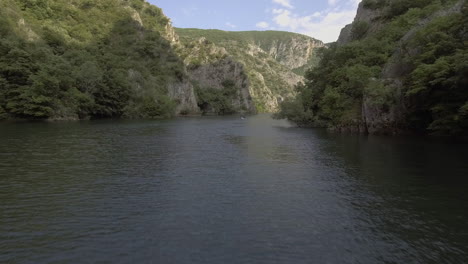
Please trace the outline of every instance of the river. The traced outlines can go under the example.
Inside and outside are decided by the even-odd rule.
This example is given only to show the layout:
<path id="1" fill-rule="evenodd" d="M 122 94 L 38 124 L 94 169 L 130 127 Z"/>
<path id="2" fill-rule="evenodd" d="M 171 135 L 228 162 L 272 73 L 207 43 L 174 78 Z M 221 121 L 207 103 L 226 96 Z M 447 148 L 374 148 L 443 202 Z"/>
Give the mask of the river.
<path id="1" fill-rule="evenodd" d="M 466 144 L 416 137 L 380 137 L 333 134 L 323 130 L 296 128 L 285 121 L 273 120 L 267 115 L 258 115 L 242 120 L 238 117 L 183 118 L 165 121 L 95 121 L 44 123 L 0 123 L 0 263 L 468 263 L 468 149 Z"/>

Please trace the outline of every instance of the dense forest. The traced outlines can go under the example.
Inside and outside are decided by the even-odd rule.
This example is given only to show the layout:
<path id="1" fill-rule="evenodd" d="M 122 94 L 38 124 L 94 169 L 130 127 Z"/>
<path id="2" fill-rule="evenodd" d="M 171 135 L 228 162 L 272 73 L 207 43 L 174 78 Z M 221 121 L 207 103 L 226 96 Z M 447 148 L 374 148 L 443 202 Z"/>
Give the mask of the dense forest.
<path id="1" fill-rule="evenodd" d="M 176 102 L 167 95 L 167 83 L 174 79 L 181 78 L 183 74 L 183 62 L 173 53 L 169 42 L 162 36 L 169 22 L 160 9 L 141 0 L 127 0 L 123 1 L 105 0 L 94 1 L 88 0 L 1 0 L 0 5 L 0 118 L 59 119 L 134 117 L 161 117 L 173 115 Z"/>
<path id="2" fill-rule="evenodd" d="M 468 130 L 468 10 L 466 1 L 438 0 L 365 0 L 361 3 L 355 22 L 343 30 L 339 41 L 320 51 L 320 65 L 306 73 L 306 82 L 296 87 L 298 94 L 296 98 L 283 102 L 277 117 L 281 118 L 285 117 L 303 126 L 327 127 L 335 130 L 377 133 L 395 133 L 414 132 L 438 134 L 466 134 Z"/>

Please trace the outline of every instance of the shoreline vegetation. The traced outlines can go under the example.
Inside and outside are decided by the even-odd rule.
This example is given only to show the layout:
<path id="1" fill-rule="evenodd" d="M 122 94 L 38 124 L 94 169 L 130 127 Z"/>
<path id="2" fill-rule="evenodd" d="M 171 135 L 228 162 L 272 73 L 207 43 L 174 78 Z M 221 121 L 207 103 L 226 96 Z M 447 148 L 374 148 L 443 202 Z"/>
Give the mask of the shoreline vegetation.
<path id="1" fill-rule="evenodd" d="M 302 126 L 319 126 L 342 132 L 352 132 L 393 135 L 398 134 L 424 134 L 458 136 L 468 136 L 468 50 L 467 45 L 468 8 L 465 0 L 455 0 L 441 1 L 437 0 L 421 1 L 399 0 L 395 1 L 379 0 L 364 0 L 360 5 L 355 21 L 343 30 L 338 41 L 319 51 L 320 64 L 306 73 L 305 82 L 296 86 L 297 96 L 282 103 L 275 118 L 286 118 Z"/>
<path id="2" fill-rule="evenodd" d="M 66 0 L 41 0 L 33 1 L 5 0 L 0 3 L 0 120 L 27 121 L 43 120 L 49 122 L 103 119 L 166 119 L 174 117 L 255 113 L 271 112 L 280 108 L 272 117 L 289 119 L 300 127 L 321 127 L 337 132 L 392 135 L 405 134 L 424 134 L 458 136 L 468 135 L 468 52 L 467 45 L 468 9 L 466 0 L 364 0 L 360 4 L 355 21 L 343 29 L 337 42 L 325 45 L 320 41 L 306 36 L 283 32 L 229 32 L 216 30 L 174 29 L 161 9 L 142 0 L 105 0 L 99 1 L 81 0 L 71 3 Z M 277 61 L 267 50 L 278 56 Z"/>
<path id="3" fill-rule="evenodd" d="M 161 9 L 140 0 L 124 1 L 117 5 L 112 0 L 100 1 L 78 1 L 72 4 L 68 1 L 62 0 L 50 1 L 46 0 L 32 1 L 4 0 L 0 4 L 0 119 L 40 119 L 67 120 L 97 118 L 139 118 L 168 117 L 173 116 L 176 111 L 178 98 L 171 97 L 168 92 L 168 84 L 183 79 L 183 63 L 178 57 L 167 39 L 169 21 L 162 13 Z"/>
<path id="4" fill-rule="evenodd" d="M 108 120 L 123 120 L 121 121 L 130 120 L 155 120 L 153 121 L 162 120 L 170 120 L 176 118 L 181 118 L 204 117 L 233 117 L 237 116 L 242 117 L 254 116 L 260 113 L 244 113 L 240 112 L 226 114 L 212 113 L 208 113 L 204 114 L 200 112 L 198 113 L 178 114 L 176 115 L 146 118 L 142 117 L 136 118 L 114 117 L 102 118 L 71 118 L 52 118 L 44 119 L 36 118 L 38 119 L 16 118 L 10 118 L 0 119 L 0 123 L 10 123 L 41 122 L 48 122 L 52 123 L 57 122 L 74 122 L 85 121 Z M 261 113 L 262 114 L 274 115 L 274 113 Z"/>
<path id="5" fill-rule="evenodd" d="M 270 111 L 277 108 L 277 98 L 291 96 L 293 87 L 302 77 L 292 72 L 298 64 L 287 68 L 263 50 L 258 50 L 259 56 L 247 54 L 249 50 L 244 50 L 247 41 L 239 38 L 239 45 L 229 49 L 231 53 L 227 53 L 225 46 L 218 46 L 196 35 L 180 37 L 160 8 L 141 0 L 102 0 L 98 1 L 80 0 L 71 2 L 66 0 L 39 0 L 35 1 L 5 0 L 0 3 L 0 119 L 30 119 L 67 120 L 110 118 L 134 119 L 139 118 L 170 118 L 181 114 L 216 113 L 224 114 L 246 111 L 250 113 Z M 315 43 L 320 46 L 319 41 L 303 35 L 281 32 L 264 32 L 262 44 L 264 49 L 278 37 L 280 41 L 291 41 L 291 37 L 300 39 L 302 44 Z M 291 57 L 283 56 L 282 60 L 289 62 Z M 308 59 L 312 60 L 314 54 L 310 53 Z M 304 64 L 312 62 L 304 60 Z"/>

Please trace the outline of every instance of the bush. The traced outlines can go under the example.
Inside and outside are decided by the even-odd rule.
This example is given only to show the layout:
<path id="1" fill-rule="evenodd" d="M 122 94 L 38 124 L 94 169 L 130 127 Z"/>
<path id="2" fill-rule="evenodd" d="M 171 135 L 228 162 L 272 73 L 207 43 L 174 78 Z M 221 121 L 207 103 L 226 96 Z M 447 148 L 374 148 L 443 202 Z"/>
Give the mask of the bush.
<path id="1" fill-rule="evenodd" d="M 382 81 L 376 79 L 372 79 L 366 87 L 364 93 L 365 97 L 370 105 L 386 108 L 388 108 L 395 103 L 395 98 L 394 94 L 395 88 L 389 85 L 385 85 Z"/>
<path id="2" fill-rule="evenodd" d="M 359 40 L 363 38 L 367 32 L 370 26 L 368 25 L 370 24 L 364 21 L 358 21 L 353 23 L 352 28 L 351 36 L 353 40 Z"/>
<path id="3" fill-rule="evenodd" d="M 387 2 L 386 0 L 363 0 L 362 2 L 364 7 L 368 9 L 372 9 L 373 10 L 381 8 L 385 6 Z"/>
<path id="4" fill-rule="evenodd" d="M 157 100 L 150 97 L 144 98 L 143 105 L 140 115 L 147 118 L 159 119 L 157 118 L 168 118 L 174 116 L 176 104 L 173 100 L 166 96 L 160 96 Z"/>
<path id="5" fill-rule="evenodd" d="M 229 80 L 222 83 L 228 86 L 223 89 L 207 88 L 202 88 L 197 85 L 195 87 L 195 92 L 197 97 L 197 101 L 199 106 L 205 114 L 211 111 L 217 114 L 222 115 L 231 114 L 235 113 L 238 109 L 235 109 L 232 104 L 233 99 L 237 96 L 237 92 L 235 86 L 229 86 L 232 84 Z"/>
<path id="6" fill-rule="evenodd" d="M 393 0 L 392 2 L 391 0 L 386 16 L 387 18 L 391 18 L 399 16 L 404 14 L 410 10 L 412 8 L 423 8 L 427 6 L 436 1 L 437 0 Z"/>

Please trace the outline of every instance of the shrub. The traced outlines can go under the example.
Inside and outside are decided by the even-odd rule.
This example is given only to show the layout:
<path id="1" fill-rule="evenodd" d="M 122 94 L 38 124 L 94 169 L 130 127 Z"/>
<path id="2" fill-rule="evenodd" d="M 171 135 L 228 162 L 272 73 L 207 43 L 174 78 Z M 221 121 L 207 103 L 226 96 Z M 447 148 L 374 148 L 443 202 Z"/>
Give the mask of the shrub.
<path id="1" fill-rule="evenodd" d="M 352 28 L 351 36 L 353 40 L 359 40 L 363 38 L 367 32 L 370 26 L 368 25 L 370 24 L 364 21 L 356 21 L 358 22 L 354 22 Z"/>
<path id="2" fill-rule="evenodd" d="M 385 6 L 387 1 L 385 0 L 363 0 L 362 2 L 364 7 L 368 9 L 372 9 L 373 10 L 381 8 Z"/>

